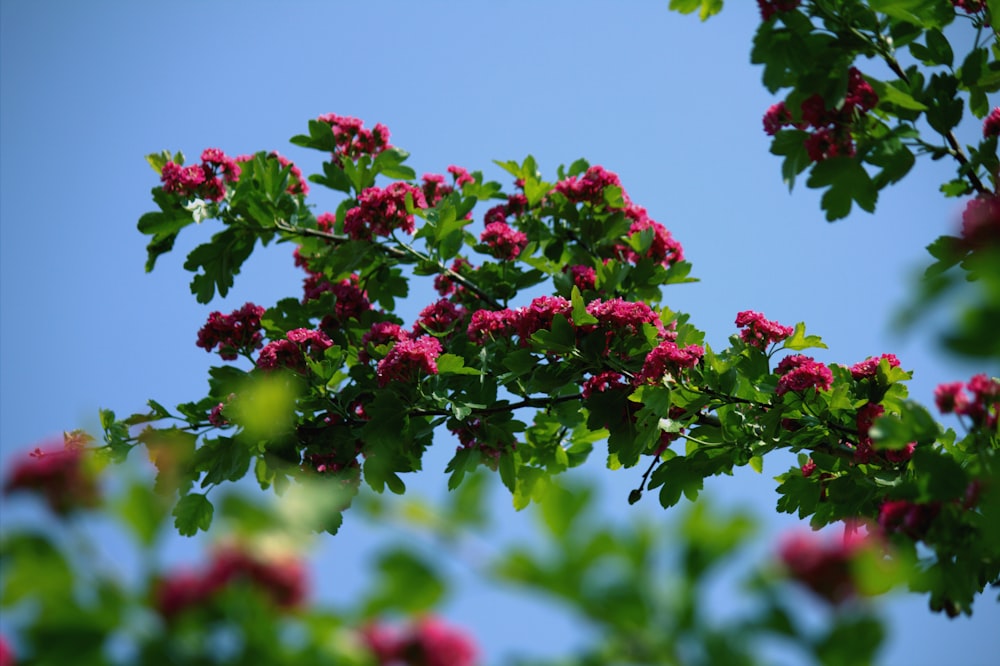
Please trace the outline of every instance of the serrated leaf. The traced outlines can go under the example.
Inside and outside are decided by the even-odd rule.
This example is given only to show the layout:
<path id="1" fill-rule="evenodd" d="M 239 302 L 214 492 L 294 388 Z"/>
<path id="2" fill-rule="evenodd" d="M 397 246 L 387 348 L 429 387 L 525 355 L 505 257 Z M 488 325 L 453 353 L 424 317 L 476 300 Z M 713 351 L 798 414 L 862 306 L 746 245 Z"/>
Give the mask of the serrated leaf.
<path id="1" fill-rule="evenodd" d="M 211 525 L 214 512 L 214 507 L 205 494 L 193 493 L 184 496 L 179 500 L 172 513 L 175 519 L 175 527 L 182 536 L 192 536 L 200 530 L 207 531 Z"/>
<path id="2" fill-rule="evenodd" d="M 795 325 L 793 334 L 781 344 L 785 349 L 794 350 L 801 350 L 813 348 L 817 348 L 828 349 L 827 345 L 823 343 L 820 336 L 810 335 L 805 335 L 805 322 L 800 322 Z"/>
<path id="3" fill-rule="evenodd" d="M 449 353 L 445 353 L 438 356 L 436 360 L 439 375 L 482 375 L 480 370 L 466 366 L 463 357 Z"/>

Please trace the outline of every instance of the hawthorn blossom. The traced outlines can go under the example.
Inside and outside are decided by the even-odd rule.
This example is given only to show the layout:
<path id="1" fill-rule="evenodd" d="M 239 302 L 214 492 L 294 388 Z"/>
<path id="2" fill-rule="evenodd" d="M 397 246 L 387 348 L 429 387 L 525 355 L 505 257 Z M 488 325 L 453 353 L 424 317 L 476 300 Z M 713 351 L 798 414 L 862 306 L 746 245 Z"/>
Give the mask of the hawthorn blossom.
<path id="1" fill-rule="evenodd" d="M 581 292 L 595 289 L 596 281 L 596 272 L 593 267 L 581 265 L 568 265 L 563 267 L 563 272 L 571 275 L 574 284 Z"/>
<path id="2" fill-rule="evenodd" d="M 623 377 L 620 373 L 613 371 L 604 371 L 600 373 L 592 376 L 585 380 L 582 387 L 582 398 L 586 400 L 596 393 L 602 393 L 614 390 L 629 388 L 628 384 L 624 383 Z"/>
<path id="3" fill-rule="evenodd" d="M 704 354 L 704 349 L 698 345 L 689 345 L 681 347 L 671 340 L 665 340 L 648 354 L 644 362 L 642 370 L 635 378 L 634 383 L 638 385 L 649 382 L 657 383 L 665 377 L 675 377 L 684 369 L 693 368 L 701 359 Z"/>
<path id="4" fill-rule="evenodd" d="M 498 259 L 506 261 L 512 261 L 518 257 L 527 244 L 528 238 L 524 233 L 513 229 L 503 221 L 495 221 L 487 224 L 479 240 L 488 247 L 492 256 Z"/>
<path id="5" fill-rule="evenodd" d="M 217 311 L 210 313 L 206 324 L 199 330 L 196 345 L 210 352 L 217 347 L 221 358 L 225 360 L 236 360 L 239 353 L 249 353 L 262 347 L 263 341 L 261 330 L 261 318 L 265 311 L 264 307 L 248 302 L 227 316 Z"/>
<path id="6" fill-rule="evenodd" d="M 865 547 L 866 537 L 854 532 L 845 534 L 843 539 L 831 540 L 824 539 L 813 533 L 805 532 L 797 532 L 784 538 L 779 549 L 779 555 L 790 575 L 829 603 L 837 605 L 856 595 L 857 591 L 855 587 L 851 570 L 851 563 L 861 549 Z"/>
<path id="7" fill-rule="evenodd" d="M 201 165 L 181 166 L 169 160 L 161 169 L 161 179 L 164 191 L 178 194 L 184 197 L 199 198 L 209 201 L 221 201 L 225 196 L 225 183 L 235 183 L 239 178 L 241 170 L 235 159 L 227 157 L 220 149 L 208 148 L 201 153 Z"/>
<path id="8" fill-rule="evenodd" d="M 374 157 L 391 146 L 388 142 L 390 135 L 388 128 L 380 123 L 370 130 L 365 128 L 362 121 L 356 118 L 339 116 L 331 113 L 319 116 L 316 120 L 330 125 L 337 147 L 334 154 L 356 161 L 363 155 Z"/>
<path id="9" fill-rule="evenodd" d="M 571 176 L 555 184 L 554 191 L 560 193 L 573 203 L 587 203 L 593 205 L 604 205 L 605 201 L 604 196 L 605 189 L 609 187 L 616 187 L 621 188 L 621 183 L 617 174 L 606 170 L 600 166 L 596 165 L 588 168 L 582 176 Z"/>
<path id="10" fill-rule="evenodd" d="M 352 240 L 371 240 L 373 236 L 389 237 L 397 228 L 409 234 L 414 232 L 414 217 L 407 209 L 407 197 L 411 200 L 414 208 L 427 208 L 427 202 L 421 189 L 406 182 L 397 181 L 384 188 L 372 187 L 365 189 L 358 197 L 358 206 L 348 210 L 345 216 L 344 231 Z"/>
<path id="11" fill-rule="evenodd" d="M 3 494 L 8 495 L 15 492 L 24 491 L 40 495 L 56 515 L 66 516 L 78 509 L 97 507 L 101 502 L 101 494 L 95 477 L 86 467 L 86 450 L 73 445 L 71 440 L 67 440 L 59 447 L 36 448 L 25 456 L 15 460 L 3 487 Z"/>
<path id="12" fill-rule="evenodd" d="M 322 352 L 333 344 L 329 337 L 321 331 L 306 329 L 294 329 L 286 333 L 286 339 L 273 341 L 262 349 L 256 363 L 257 367 L 264 370 L 274 370 L 280 368 L 286 368 L 303 374 L 307 373 L 306 355 L 316 358 L 322 355 Z"/>
<path id="13" fill-rule="evenodd" d="M 984 121 L 983 126 L 983 134 L 984 138 L 988 138 L 992 136 L 1000 136 L 1000 106 L 994 107 Z"/>
<path id="14" fill-rule="evenodd" d="M 434 287 L 441 296 L 449 296 L 457 293 L 460 288 L 449 274 L 440 274 L 435 276 L 434 281 Z M 463 267 L 473 270 L 472 264 L 462 257 L 457 257 L 452 263 L 450 267 L 450 271 L 458 275 L 462 274 Z"/>
<path id="15" fill-rule="evenodd" d="M 969 402 L 969 398 L 964 391 L 964 382 L 958 382 L 944 383 L 937 386 L 934 393 L 936 406 L 942 414 L 947 414 L 952 413 L 963 414 L 968 408 Z"/>
<path id="16" fill-rule="evenodd" d="M 433 207 L 455 190 L 452 186 L 445 184 L 445 180 L 444 175 L 427 173 L 422 176 L 422 183 L 421 190 L 427 203 L 428 207 Z"/>
<path id="17" fill-rule="evenodd" d="M 763 21 L 767 21 L 777 13 L 791 11 L 797 8 L 800 4 L 800 0 L 757 0 L 761 15 Z"/>
<path id="18" fill-rule="evenodd" d="M 465 634 L 434 617 L 425 617 L 418 620 L 401 632 L 382 625 L 370 625 L 361 631 L 362 638 L 380 666 L 473 666 L 478 658 L 477 649 L 473 641 Z"/>
<path id="19" fill-rule="evenodd" d="M 952 0 L 953 6 L 960 9 L 969 14 L 974 14 L 983 11 L 986 6 L 982 0 Z"/>
<path id="20" fill-rule="evenodd" d="M 423 309 L 413 327 L 413 335 L 418 335 L 426 331 L 434 333 L 444 333 L 448 331 L 460 320 L 465 316 L 465 309 L 456 306 L 453 302 L 446 299 L 440 299 Z"/>
<path id="21" fill-rule="evenodd" d="M 368 351 L 370 345 L 372 348 L 398 342 L 409 337 L 409 333 L 398 324 L 388 321 L 382 321 L 374 323 L 370 330 L 363 335 L 359 347 L 358 356 L 358 360 L 363 363 L 367 363 L 372 358 Z"/>
<path id="22" fill-rule="evenodd" d="M 228 546 L 215 552 L 207 568 L 203 571 L 181 570 L 171 573 L 157 582 L 154 591 L 155 604 L 158 611 L 169 622 L 188 609 L 208 604 L 224 589 L 237 584 L 249 585 L 260 591 L 276 607 L 287 610 L 301 607 L 306 595 L 306 570 L 301 562 L 293 558 L 275 559 L 263 559 L 253 556 L 240 547 Z"/>
<path id="23" fill-rule="evenodd" d="M 884 501 L 879 510 L 878 523 L 884 534 L 902 533 L 915 541 L 923 540 L 940 511 L 940 504 L 936 502 L 925 504 L 911 502 L 907 500 Z"/>
<path id="24" fill-rule="evenodd" d="M 453 165 L 447 167 L 448 173 L 452 175 L 454 179 L 455 187 L 459 188 L 468 183 L 473 183 L 476 181 L 465 168 Z"/>
<path id="25" fill-rule="evenodd" d="M 773 105 L 766 112 L 763 119 L 764 132 L 772 136 L 785 127 L 794 127 L 801 130 L 812 129 L 803 142 L 810 160 L 817 162 L 837 156 L 854 156 L 855 148 L 851 128 L 862 117 L 877 106 L 879 99 L 873 88 L 857 68 L 851 67 L 847 74 L 847 88 L 844 100 L 838 108 L 828 108 L 826 100 L 820 94 L 813 94 L 800 104 L 801 122 L 796 123 L 784 102 Z M 758 0 L 765 21 L 778 11 L 787 11 L 798 6 L 798 2 L 789 2 Z"/>
<path id="26" fill-rule="evenodd" d="M 626 217 L 632 220 L 629 230 L 629 236 L 640 233 L 648 229 L 653 231 L 652 242 L 643 255 L 636 253 L 629 245 L 623 244 L 618 245 L 618 253 L 625 261 L 636 263 L 643 258 L 649 258 L 656 264 L 668 267 L 684 259 L 683 248 L 663 225 L 649 218 L 645 208 L 629 203 L 625 210 Z"/>
<path id="27" fill-rule="evenodd" d="M 976 375 L 967 383 L 957 382 L 940 384 L 935 391 L 935 403 L 942 414 L 952 413 L 969 417 L 975 425 L 991 429 L 997 426 L 1000 409 L 1000 379 L 990 378 L 984 372 Z M 972 395 L 966 394 L 964 389 L 968 389 Z"/>
<path id="28" fill-rule="evenodd" d="M 774 321 L 767 320 L 761 313 L 749 310 L 737 313 L 735 324 L 744 330 L 740 331 L 741 339 L 748 345 L 764 350 L 767 346 L 784 340 L 791 336 L 794 331 L 793 327 L 784 326 Z"/>
<path id="29" fill-rule="evenodd" d="M 869 379 L 876 376 L 877 369 L 882 359 L 887 360 L 890 368 L 900 367 L 900 360 L 893 354 L 883 354 L 878 357 L 869 357 L 863 361 L 855 364 L 850 367 L 851 376 L 856 380 Z"/>
<path id="30" fill-rule="evenodd" d="M 410 382 L 420 375 L 434 375 L 438 373 L 436 360 L 443 350 L 437 338 L 426 335 L 415 338 L 407 338 L 399 341 L 389 350 L 385 357 L 378 362 L 376 369 L 379 386 L 384 387 L 392 382 Z"/>
<path id="31" fill-rule="evenodd" d="M 810 357 L 802 355 L 794 355 L 785 358 L 780 362 L 776 371 L 781 376 L 776 387 L 776 394 L 780 396 L 789 391 L 800 392 L 813 388 L 818 392 L 829 390 L 832 384 L 833 376 L 829 368 Z"/>
<path id="32" fill-rule="evenodd" d="M 517 316 L 515 312 L 508 309 L 498 311 L 486 310 L 478 310 L 473 313 L 467 330 L 467 334 L 471 342 L 478 344 L 483 344 L 491 339 L 508 339 L 516 332 Z"/>
<path id="33" fill-rule="evenodd" d="M 1000 244 L 1000 194 L 986 192 L 968 201 L 962 216 L 961 237 L 967 247 L 974 250 L 989 244 Z"/>

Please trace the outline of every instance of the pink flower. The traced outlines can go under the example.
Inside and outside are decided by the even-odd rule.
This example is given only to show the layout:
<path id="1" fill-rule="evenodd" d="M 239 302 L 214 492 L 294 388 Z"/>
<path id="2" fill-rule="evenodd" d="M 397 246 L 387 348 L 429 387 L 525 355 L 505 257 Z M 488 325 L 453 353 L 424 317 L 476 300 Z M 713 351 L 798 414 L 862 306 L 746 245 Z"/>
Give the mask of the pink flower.
<path id="1" fill-rule="evenodd" d="M 261 348 L 263 339 L 261 331 L 261 319 L 266 309 L 249 302 L 239 309 L 225 315 L 218 311 L 210 313 L 206 324 L 199 332 L 196 344 L 210 353 L 216 346 L 223 360 L 236 360 L 239 353 L 248 353 Z"/>
<path id="2" fill-rule="evenodd" d="M 425 617 L 411 624 L 404 632 L 396 631 L 381 625 L 371 625 L 362 630 L 362 637 L 376 659 L 378 666 L 473 666 L 478 658 L 477 649 L 472 640 L 465 634 L 433 617 Z"/>
<path id="3" fill-rule="evenodd" d="M 416 338 L 409 338 L 399 341 L 391 348 L 383 359 L 378 362 L 376 369 L 379 385 L 383 387 L 392 382 L 410 382 L 422 375 L 433 375 L 438 373 L 436 360 L 443 350 L 440 343 L 434 336 L 423 336 Z"/>
<path id="4" fill-rule="evenodd" d="M 0 666 L 16 666 L 16 661 L 14 653 L 9 644 L 4 637 L 0 636 Z"/>
<path id="5" fill-rule="evenodd" d="M 441 296 L 448 296 L 457 293 L 459 288 L 456 284 L 453 278 L 446 274 L 440 274 L 435 276 L 434 283 L 435 288 Z M 450 267 L 451 272 L 461 276 L 464 267 L 468 270 L 473 270 L 472 265 L 465 258 L 459 257 L 455 259 Z"/>
<path id="6" fill-rule="evenodd" d="M 983 134 L 985 138 L 993 136 L 1000 136 L 1000 106 L 994 107 L 985 120 L 983 126 Z"/>
<path id="7" fill-rule="evenodd" d="M 968 14 L 974 14 L 983 11 L 985 4 L 980 0 L 952 0 L 952 4 L 957 8 L 961 9 Z"/>
<path id="8" fill-rule="evenodd" d="M 528 238 L 524 233 L 515 230 L 502 221 L 489 222 L 480 237 L 480 241 L 489 247 L 491 255 L 498 259 L 509 261 L 516 259 L 527 244 Z"/>
<path id="9" fill-rule="evenodd" d="M 445 184 L 445 179 L 443 175 L 427 173 L 422 176 L 423 183 L 421 189 L 428 207 L 433 207 L 443 199 L 454 191 L 453 187 Z"/>
<path id="10" fill-rule="evenodd" d="M 210 201 L 220 201 L 224 199 L 226 190 L 224 183 L 235 183 L 239 178 L 241 170 L 235 159 L 226 156 L 221 150 L 210 148 L 204 150 L 201 156 L 202 164 L 183 167 L 171 161 L 166 163 L 161 170 L 161 179 L 164 191 L 176 193 L 184 197 L 204 199 Z"/>
<path id="11" fill-rule="evenodd" d="M 16 459 L 3 487 L 3 493 L 7 495 L 19 491 L 26 491 L 42 496 L 52 511 L 61 516 L 66 516 L 78 509 L 98 507 L 101 502 L 100 490 L 93 475 L 85 466 L 86 450 L 74 445 L 72 440 L 68 440 L 59 445 L 50 446 L 45 449 L 37 448 L 26 456 Z"/>
<path id="12" fill-rule="evenodd" d="M 396 323 L 387 321 L 384 321 L 373 324 L 370 330 L 362 336 L 361 343 L 359 347 L 358 356 L 359 362 L 366 363 L 372 358 L 368 351 L 370 345 L 372 348 L 393 343 L 398 342 L 409 337 L 409 333 Z"/>
<path id="13" fill-rule="evenodd" d="M 465 311 L 447 299 L 441 299 L 426 307 L 421 311 L 418 319 L 413 328 L 413 334 L 418 335 L 424 332 L 439 333 L 444 333 L 448 331 L 460 320 L 465 316 Z"/>
<path id="14" fill-rule="evenodd" d="M 777 13 L 791 11 L 797 8 L 800 4 L 800 0 L 757 0 L 763 22 L 768 20 Z"/>
<path id="15" fill-rule="evenodd" d="M 850 367 L 851 374 L 854 379 L 858 380 L 874 378 L 881 360 L 886 358 L 890 368 L 899 367 L 900 362 L 894 354 L 883 354 L 878 357 L 869 357 L 864 361 L 857 363 Z"/>
<path id="16" fill-rule="evenodd" d="M 920 504 L 905 500 L 885 501 L 880 507 L 878 521 L 879 525 L 885 534 L 901 533 L 916 541 L 923 539 L 940 511 L 940 503 Z"/>
<path id="17" fill-rule="evenodd" d="M 573 203 L 588 203 L 592 205 L 605 205 L 604 192 L 607 187 L 615 186 L 621 188 L 620 178 L 612 172 L 606 170 L 602 167 L 596 165 L 588 168 L 585 174 L 579 177 L 572 176 L 558 182 L 554 187 L 554 191 L 560 193 Z"/>
<path id="18" fill-rule="evenodd" d="M 306 361 L 306 355 L 316 358 L 320 357 L 323 351 L 333 344 L 327 335 L 321 331 L 306 329 L 293 329 L 286 334 L 286 339 L 273 341 L 262 349 L 256 363 L 257 367 L 264 370 L 274 370 L 280 368 L 286 368 L 304 374 L 309 370 Z"/>
<path id="19" fill-rule="evenodd" d="M 508 309 L 498 311 L 480 310 L 473 313 L 466 332 L 471 342 L 478 344 L 483 344 L 492 339 L 505 338 L 509 339 L 516 331 L 517 313 Z"/>
<path id="20" fill-rule="evenodd" d="M 700 345 L 689 345 L 682 348 L 677 346 L 673 341 L 665 340 L 648 354 L 644 362 L 642 370 L 635 378 L 636 385 L 648 382 L 659 382 L 665 377 L 673 378 L 686 368 L 693 368 L 701 359 L 705 351 Z"/>
<path id="21" fill-rule="evenodd" d="M 769 107 L 763 118 L 764 132 L 770 136 L 774 135 L 784 127 L 792 124 L 792 117 L 783 100 Z"/>
<path id="22" fill-rule="evenodd" d="M 972 249 L 977 249 L 989 244 L 1000 244 L 1000 195 L 989 193 L 985 193 L 969 200 L 962 215 L 962 221 L 961 234 L 966 246 Z"/>
<path id="23" fill-rule="evenodd" d="M 965 412 L 969 403 L 969 398 L 964 392 L 964 386 L 963 382 L 954 382 L 939 384 L 934 392 L 935 400 L 937 407 L 942 414 L 946 414 L 954 412 L 960 414 Z"/>
<path id="24" fill-rule="evenodd" d="M 453 165 L 447 167 L 448 173 L 452 175 L 455 183 L 455 187 L 460 188 L 467 183 L 474 183 L 475 180 L 465 168 Z"/>
<path id="25" fill-rule="evenodd" d="M 745 329 L 740 332 L 742 340 L 747 344 L 762 350 L 771 344 L 783 341 L 793 334 L 794 328 L 781 325 L 776 322 L 768 320 L 760 313 L 751 310 L 738 313 L 735 323 L 739 327 Z"/>
<path id="26" fill-rule="evenodd" d="M 388 128 L 380 123 L 370 130 L 364 128 L 361 120 L 351 117 L 343 117 L 332 114 L 325 114 L 316 119 L 330 125 L 337 145 L 334 155 L 341 155 L 356 162 L 363 155 L 374 156 L 391 147 L 388 142 L 390 135 Z"/>
<path id="27" fill-rule="evenodd" d="M 257 589 L 278 608 L 289 610 L 302 606 L 306 595 L 306 572 L 301 562 L 293 558 L 277 559 L 262 559 L 251 555 L 240 547 L 228 546 L 217 551 L 206 569 L 202 571 L 182 570 L 170 574 L 158 581 L 154 589 L 155 605 L 160 614 L 169 621 L 191 608 L 199 607 L 210 603 L 217 594 L 231 585 L 247 584 Z"/>
<path id="28" fill-rule="evenodd" d="M 385 188 L 372 187 L 365 190 L 358 197 L 358 206 L 347 211 L 344 224 L 345 233 L 354 240 L 371 240 L 372 236 L 389 237 L 397 228 L 412 234 L 414 230 L 414 216 L 406 210 L 408 196 L 416 208 L 426 208 L 427 204 L 422 191 L 415 186 L 398 180 Z"/>
<path id="29" fill-rule="evenodd" d="M 620 256 L 626 261 L 636 263 L 642 258 L 650 258 L 654 263 L 667 267 L 684 259 L 683 248 L 663 225 L 649 218 L 645 208 L 632 204 L 627 204 L 625 211 L 626 217 L 632 220 L 629 230 L 629 235 L 638 234 L 648 229 L 652 231 L 652 242 L 644 254 L 640 255 L 629 246 L 624 244 L 620 245 L 618 249 Z"/>
<path id="30" fill-rule="evenodd" d="M 568 265 L 563 268 L 563 273 L 569 273 L 572 277 L 574 285 L 582 292 L 595 289 L 596 279 L 596 274 L 595 269 L 589 266 L 579 265 Z"/>
<path id="31" fill-rule="evenodd" d="M 779 555 L 791 576 L 831 604 L 839 604 L 854 596 L 856 591 L 851 570 L 852 561 L 859 551 L 865 544 L 865 537 L 855 533 L 845 533 L 843 540 L 826 540 L 813 533 L 799 532 L 785 538 L 779 549 Z"/>
<path id="32" fill-rule="evenodd" d="M 776 388 L 776 394 L 780 396 L 789 391 L 800 392 L 813 388 L 817 391 L 830 389 L 833 379 L 832 372 L 823 364 L 816 362 L 813 358 L 802 355 L 793 355 L 782 360 L 778 367 L 776 372 L 781 375 Z"/>
<path id="33" fill-rule="evenodd" d="M 614 390 L 629 388 L 628 384 L 624 383 L 622 374 L 613 371 L 604 371 L 585 380 L 582 389 L 582 398 L 586 400 L 596 393 L 602 393 Z"/>

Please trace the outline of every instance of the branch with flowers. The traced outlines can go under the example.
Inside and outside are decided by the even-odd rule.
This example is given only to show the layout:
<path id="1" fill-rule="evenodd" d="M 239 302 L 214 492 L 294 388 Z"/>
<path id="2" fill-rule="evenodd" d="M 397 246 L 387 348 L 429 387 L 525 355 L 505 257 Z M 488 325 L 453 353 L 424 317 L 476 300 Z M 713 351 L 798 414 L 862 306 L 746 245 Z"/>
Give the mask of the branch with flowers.
<path id="1" fill-rule="evenodd" d="M 150 411 L 122 418 L 103 410 L 100 455 L 118 461 L 142 445 L 158 469 L 159 491 L 176 498 L 175 527 L 188 536 L 213 524 L 215 488 L 251 475 L 263 487 L 281 491 L 295 481 L 320 479 L 336 490 L 339 509 L 322 528 L 334 533 L 362 482 L 377 492 L 405 493 L 404 475 L 419 471 L 436 434 L 448 430 L 460 443 L 447 469 L 454 490 L 481 466 L 497 472 L 518 509 L 548 497 L 555 476 L 584 463 L 602 441 L 609 469 L 646 467 L 629 501 L 655 489 L 664 508 L 698 496 L 705 479 L 746 465 L 761 472 L 765 455 L 781 450 L 799 455 L 799 464 L 777 478 L 778 510 L 797 514 L 818 527 L 842 521 L 869 523 L 911 568 L 910 587 L 927 593 L 933 609 L 965 614 L 986 586 L 1000 582 L 1000 545 L 990 527 L 1000 521 L 1000 489 L 996 484 L 1000 382 L 984 373 L 937 390 L 938 411 L 959 417 L 959 433 L 907 398 L 908 372 L 892 353 L 826 365 L 801 352 L 825 347 L 820 337 L 749 311 L 736 313 L 729 347 L 712 349 L 687 315 L 665 306 L 663 287 L 693 280 L 681 244 L 628 195 L 616 174 L 580 159 L 546 180 L 534 159 L 496 163 L 513 181 L 512 189 L 458 166 L 418 179 L 385 127 L 331 114 L 314 119 L 291 143 L 323 153 L 321 172 L 308 176 L 274 151 L 233 158 L 216 149 L 205 150 L 195 165 L 168 151 L 148 158 L 161 180 L 151 195 L 158 209 L 139 218 L 139 231 L 149 236 L 148 271 L 185 228 L 214 219 L 222 228 L 191 252 L 183 266 L 194 274 L 190 290 L 202 304 L 227 293 L 256 244 L 294 243 L 294 262 L 306 272 L 302 292 L 266 307 L 251 302 L 228 314 L 214 312 L 196 342 L 226 362 L 210 369 L 207 395 L 170 410 L 151 400 Z M 957 176 L 942 187 L 948 196 L 970 196 L 961 238 L 939 238 L 920 307 L 967 280 L 980 290 L 949 344 L 968 355 L 996 358 L 1000 254 L 996 151 L 1000 111 L 990 111 L 985 96 L 1000 87 L 1000 64 L 988 6 L 981 3 L 820 1 L 760 2 L 762 18 L 752 58 L 764 66 L 764 86 L 791 92 L 764 117 L 788 184 L 808 169 L 807 186 L 823 189 L 822 206 L 831 220 L 846 216 L 854 204 L 871 212 L 880 190 L 906 176 L 918 155 L 953 159 Z M 958 69 L 945 29 L 958 19 L 976 34 Z M 965 101 L 982 124 L 982 139 L 963 150 L 957 139 Z M 335 209 L 317 214 L 306 199 L 316 184 L 343 195 Z M 435 293 L 412 323 L 397 316 L 397 300 Z M 709 16 L 722 6 L 717 0 L 676 1 L 671 6 Z M 885 82 L 865 73 L 858 60 L 878 58 L 896 78 Z"/>

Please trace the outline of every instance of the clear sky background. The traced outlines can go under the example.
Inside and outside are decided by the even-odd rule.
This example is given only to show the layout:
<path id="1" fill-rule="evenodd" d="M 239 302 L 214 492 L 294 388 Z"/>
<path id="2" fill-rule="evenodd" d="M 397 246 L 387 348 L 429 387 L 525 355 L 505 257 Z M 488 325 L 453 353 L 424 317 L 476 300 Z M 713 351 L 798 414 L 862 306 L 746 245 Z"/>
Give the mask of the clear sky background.
<path id="1" fill-rule="evenodd" d="M 690 313 L 712 346 L 724 346 L 739 310 L 754 309 L 788 325 L 802 320 L 831 347 L 816 358 L 849 364 L 887 351 L 915 372 L 912 395 L 929 405 L 935 385 L 988 370 L 941 355 L 928 324 L 901 337 L 887 325 L 893 313 L 906 301 L 930 240 L 955 228 L 960 205 L 937 194 L 952 165 L 923 162 L 903 184 L 883 193 L 876 215 L 858 213 L 834 225 L 824 222 L 816 194 L 800 186 L 789 196 L 760 120 L 773 99 L 760 85 L 760 70 L 749 65 L 750 42 L 759 19 L 755 2 L 734 2 L 706 25 L 667 11 L 667 2 L 524 1 L 464 2 L 57 2 L 49 0 L 2 0 L 0 18 L 0 474 L 8 468 L 10 456 L 74 427 L 96 428 L 98 406 L 129 414 L 151 397 L 168 406 L 203 395 L 210 357 L 193 343 L 210 310 L 232 310 L 249 300 L 266 305 L 300 290 L 302 273 L 292 266 L 289 245 L 272 247 L 253 256 L 227 299 L 200 306 L 188 290 L 189 275 L 181 267 L 186 251 L 213 233 L 213 225 L 186 229 L 174 253 L 161 258 L 155 273 L 143 274 L 145 238 L 134 228 L 158 179 L 142 157 L 166 148 L 196 158 L 206 146 L 234 155 L 275 148 L 310 172 L 318 171 L 323 155 L 289 145 L 288 137 L 305 131 L 308 119 L 330 112 L 385 123 L 419 175 L 461 165 L 507 183 L 490 161 L 535 156 L 546 175 L 582 156 L 619 174 L 627 192 L 682 243 L 701 283 L 668 287 L 666 305 Z M 928 612 L 923 598 L 896 595 L 887 604 L 892 634 L 882 659 L 886 664 L 989 663 L 1000 648 L 1000 610 L 993 592 L 977 601 L 975 618 L 951 620 Z M 581 639 L 581 628 L 549 606 L 494 594 L 470 582 L 445 612 L 471 629 L 495 664 L 508 649 L 550 655 Z M 322 597 L 345 603 L 362 570 L 365 527 L 349 519 L 341 535 L 324 543 L 316 571 Z M 796 524 L 794 517 L 773 515 L 775 476 L 787 467 L 767 461 L 763 476 L 743 472 L 708 484 L 719 503 L 758 508 L 774 532 Z M 605 500 L 617 515 L 658 512 L 653 495 L 633 509 L 624 500 L 641 473 L 602 471 L 597 454 L 585 469 L 605 480 Z M 431 495 L 442 493 L 449 441 L 432 453 L 417 487 Z M 172 539 L 164 558 L 192 559 L 192 541 Z M 498 505 L 506 527 L 516 533 L 524 517 Z M 335 208 L 335 196 L 315 196 L 319 210 Z M 415 294 L 409 320 L 431 295 Z"/>

